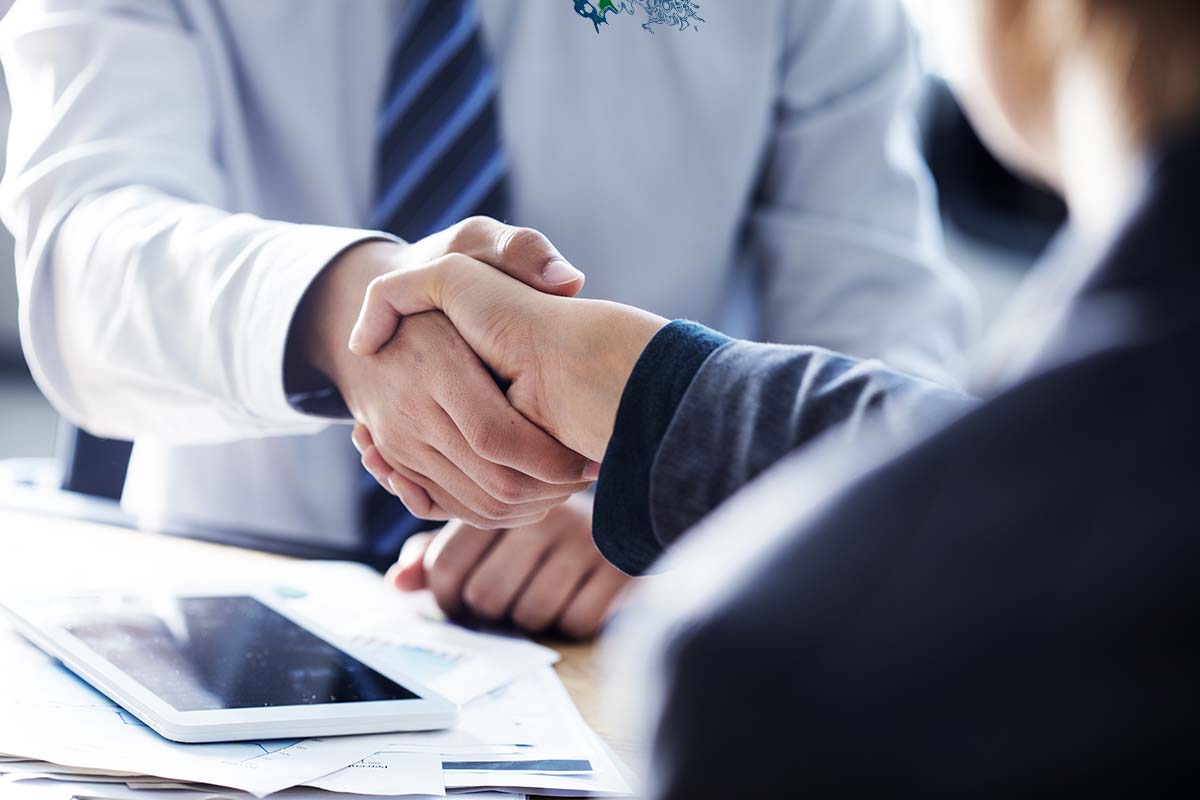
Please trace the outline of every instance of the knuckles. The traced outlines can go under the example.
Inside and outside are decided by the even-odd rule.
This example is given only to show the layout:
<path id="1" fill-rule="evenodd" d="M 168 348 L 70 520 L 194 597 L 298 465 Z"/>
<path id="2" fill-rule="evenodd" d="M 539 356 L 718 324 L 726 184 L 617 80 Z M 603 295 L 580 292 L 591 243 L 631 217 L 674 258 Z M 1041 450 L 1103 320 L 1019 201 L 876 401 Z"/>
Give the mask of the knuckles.
<path id="1" fill-rule="evenodd" d="M 497 247 L 497 255 L 502 263 L 521 263 L 545 260 L 553 250 L 548 239 L 540 232 L 531 228 L 510 228 L 501 237 Z"/>
<path id="2" fill-rule="evenodd" d="M 563 634 L 576 639 L 584 639 L 592 637 L 598 630 L 598 621 L 582 614 L 573 614 L 569 609 L 559 621 L 558 628 Z"/>
<path id="3" fill-rule="evenodd" d="M 452 613 L 458 608 L 462 573 L 454 572 L 447 568 L 434 566 L 428 573 L 427 581 L 430 589 L 437 601 L 439 606 L 445 610 Z"/>
<path id="4" fill-rule="evenodd" d="M 497 221 L 489 217 L 478 215 L 464 219 L 455 225 L 448 244 L 449 251 L 454 252 L 473 251 L 476 244 L 486 237 L 488 233 L 494 226 L 498 225 Z"/>
<path id="5" fill-rule="evenodd" d="M 531 603 L 519 602 L 512 612 L 512 622 L 521 629 L 534 633 L 540 633 L 549 628 L 552 620 L 544 607 L 539 607 Z"/>
<path id="6" fill-rule="evenodd" d="M 503 457 L 506 453 L 506 436 L 502 424 L 490 417 L 480 416 L 471 420 L 466 427 L 465 435 L 469 444 L 474 451 L 482 457 L 493 462 Z"/>
<path id="7" fill-rule="evenodd" d="M 503 472 L 504 473 L 488 475 L 483 488 L 491 495 L 504 503 L 511 504 L 523 503 L 535 499 L 533 489 L 528 482 L 515 473 Z"/>
<path id="8" fill-rule="evenodd" d="M 494 238 L 494 243 L 485 249 L 494 251 L 496 257 L 502 263 L 541 260 L 550 256 L 555 251 L 548 238 L 541 232 L 533 228 L 509 226 L 487 216 L 475 216 L 463 220 L 455 226 L 449 240 L 448 250 L 453 253 L 477 253 L 488 240 Z"/>
<path id="9" fill-rule="evenodd" d="M 467 582 L 462 594 L 463 602 L 472 613 L 489 620 L 497 620 L 504 616 L 506 609 L 505 599 L 500 593 L 498 583 L 492 580 L 482 579 L 472 579 Z"/>
<path id="10" fill-rule="evenodd" d="M 488 495 L 479 499 L 478 504 L 477 513 L 481 514 L 488 522 L 495 523 L 502 523 L 507 519 L 512 518 L 513 510 L 509 504 Z"/>

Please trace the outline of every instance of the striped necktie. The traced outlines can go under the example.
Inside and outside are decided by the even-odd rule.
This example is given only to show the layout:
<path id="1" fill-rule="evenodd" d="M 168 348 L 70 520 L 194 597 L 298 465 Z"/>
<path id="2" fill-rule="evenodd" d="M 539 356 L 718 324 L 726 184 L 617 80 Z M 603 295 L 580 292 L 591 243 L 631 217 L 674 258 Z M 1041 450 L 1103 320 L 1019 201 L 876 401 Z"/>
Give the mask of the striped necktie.
<path id="1" fill-rule="evenodd" d="M 478 12 L 474 0 L 416 0 L 392 52 L 378 119 L 377 185 L 369 226 L 414 242 L 476 213 L 501 219 L 505 218 L 507 165 L 500 141 L 496 97 L 496 77 L 480 34 Z M 364 482 L 363 520 L 372 562 L 382 566 L 394 558 L 407 536 L 432 525 L 410 516 L 398 500 L 370 480 Z"/>
<path id="2" fill-rule="evenodd" d="M 504 213 L 507 165 L 500 142 L 496 100 L 496 77 L 480 35 L 478 12 L 474 0 L 422 0 L 416 4 L 416 15 L 394 47 L 376 132 L 379 142 L 377 185 L 370 225 L 413 241 L 478 213 L 500 218 Z"/>

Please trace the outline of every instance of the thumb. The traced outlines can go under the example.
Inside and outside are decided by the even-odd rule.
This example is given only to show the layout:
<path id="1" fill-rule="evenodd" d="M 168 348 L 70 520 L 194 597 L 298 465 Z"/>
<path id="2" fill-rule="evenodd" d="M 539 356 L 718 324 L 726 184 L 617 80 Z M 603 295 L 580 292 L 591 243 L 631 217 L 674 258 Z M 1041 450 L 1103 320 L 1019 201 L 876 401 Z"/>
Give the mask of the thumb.
<path id="1" fill-rule="evenodd" d="M 511 226 L 487 217 L 473 217 L 410 245 L 410 258 L 426 262 L 424 266 L 394 271 L 373 280 L 368 288 L 360 314 L 349 338 L 349 349 L 357 355 L 371 355 L 385 345 L 394 334 L 401 316 L 437 309 L 445 310 L 439 299 L 446 275 L 436 266 L 456 263 L 451 255 L 467 256 L 544 293 L 570 297 L 576 296 L 584 287 L 585 275 L 564 258 L 545 235 L 534 229 Z M 459 271 L 453 274 L 461 279 L 463 273 Z"/>
<path id="2" fill-rule="evenodd" d="M 546 235 L 532 228 L 512 226 L 488 217 L 477 216 L 465 220 L 416 244 L 430 261 L 445 253 L 458 253 L 478 260 L 543 293 L 574 297 L 583 289 L 585 275 L 566 260 Z"/>
<path id="3" fill-rule="evenodd" d="M 402 591 L 409 592 L 426 588 L 427 584 L 424 562 L 425 553 L 435 534 L 431 532 L 412 534 L 405 543 L 397 561 L 388 571 L 385 580 Z"/>
<path id="4" fill-rule="evenodd" d="M 440 259 L 421 267 L 391 272 L 373 279 L 368 286 L 360 312 L 348 340 L 348 348 L 356 355 L 365 356 L 374 354 L 391 339 L 402 316 L 438 309 L 441 284 L 445 278 L 436 267 L 446 259 Z"/>
<path id="5" fill-rule="evenodd" d="M 518 228 L 497 223 L 502 228 L 495 236 L 496 245 L 494 258 L 486 254 L 476 257 L 493 267 L 534 288 L 546 293 L 571 297 L 577 295 L 583 288 L 585 277 L 583 273 L 568 262 L 541 232 L 528 228 Z"/>

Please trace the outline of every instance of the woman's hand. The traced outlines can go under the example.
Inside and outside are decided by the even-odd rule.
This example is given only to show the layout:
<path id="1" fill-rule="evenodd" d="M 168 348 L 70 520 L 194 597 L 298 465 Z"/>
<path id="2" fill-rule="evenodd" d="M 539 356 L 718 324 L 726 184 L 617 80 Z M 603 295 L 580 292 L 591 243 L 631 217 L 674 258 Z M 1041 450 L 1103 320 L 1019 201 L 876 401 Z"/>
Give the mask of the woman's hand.
<path id="1" fill-rule="evenodd" d="M 507 395 L 512 407 L 567 446 L 596 461 L 603 457 L 626 381 L 647 343 L 668 321 L 649 312 L 615 303 L 550 295 L 529 287 L 538 277 L 519 274 L 521 267 L 511 267 L 514 277 L 470 257 L 453 253 L 417 268 L 391 273 L 372 280 L 348 344 L 353 353 L 372 355 L 391 339 L 401 317 L 440 308 L 475 352 L 499 378 L 508 383 Z M 355 432 L 361 446 L 364 431 Z"/>

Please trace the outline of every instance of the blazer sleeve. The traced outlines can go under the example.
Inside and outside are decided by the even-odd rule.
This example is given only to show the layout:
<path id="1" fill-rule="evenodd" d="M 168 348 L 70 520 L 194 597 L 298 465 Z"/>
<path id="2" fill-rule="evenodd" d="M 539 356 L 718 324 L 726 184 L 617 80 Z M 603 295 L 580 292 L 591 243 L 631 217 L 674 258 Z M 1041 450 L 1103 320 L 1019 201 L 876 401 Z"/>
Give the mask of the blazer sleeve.
<path id="1" fill-rule="evenodd" d="M 676 321 L 663 328 L 647 346 L 626 384 L 596 490 L 593 532 L 598 548 L 611 563 L 632 575 L 645 572 L 663 549 L 748 482 L 790 452 L 833 430 L 851 446 L 870 416 L 873 436 L 880 429 L 900 437 L 957 411 L 972 401 L 965 394 L 890 370 L 877 360 L 859 360 L 816 347 L 771 345 L 732 340 L 695 323 Z"/>

